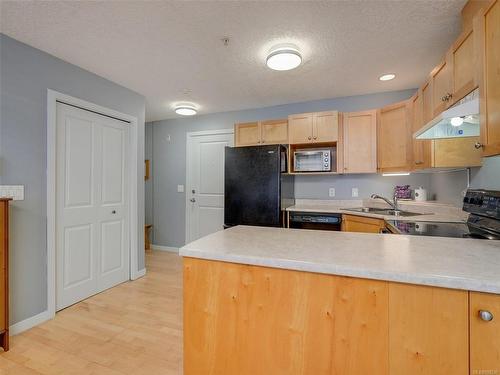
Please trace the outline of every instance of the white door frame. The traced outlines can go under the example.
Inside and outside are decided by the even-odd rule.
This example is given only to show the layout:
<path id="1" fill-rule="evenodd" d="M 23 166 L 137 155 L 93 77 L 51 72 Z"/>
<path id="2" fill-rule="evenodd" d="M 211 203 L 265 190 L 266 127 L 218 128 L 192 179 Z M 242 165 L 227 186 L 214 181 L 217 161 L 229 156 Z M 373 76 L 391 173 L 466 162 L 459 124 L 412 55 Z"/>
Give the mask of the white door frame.
<path id="1" fill-rule="evenodd" d="M 192 154 L 192 145 L 193 140 L 197 137 L 211 135 L 230 134 L 234 134 L 234 128 L 230 128 L 228 129 L 210 130 L 204 131 L 190 132 L 186 133 L 186 171 L 185 194 L 185 244 L 189 236 L 190 215 L 190 211 L 189 198 L 188 190 L 191 185 L 191 167 L 189 162 Z"/>
<path id="2" fill-rule="evenodd" d="M 138 250 L 137 246 L 138 234 L 138 201 L 137 197 L 138 175 L 136 171 L 138 163 L 138 121 L 136 117 L 122 113 L 49 89 L 47 93 L 47 310 L 50 318 L 54 317 L 56 312 L 56 191 L 56 148 L 57 102 L 74 106 L 100 114 L 128 122 L 130 126 L 129 141 L 130 158 L 129 189 L 130 200 L 129 211 L 130 238 L 129 255 L 129 277 L 132 281 L 143 275 L 143 271 L 138 271 Z"/>

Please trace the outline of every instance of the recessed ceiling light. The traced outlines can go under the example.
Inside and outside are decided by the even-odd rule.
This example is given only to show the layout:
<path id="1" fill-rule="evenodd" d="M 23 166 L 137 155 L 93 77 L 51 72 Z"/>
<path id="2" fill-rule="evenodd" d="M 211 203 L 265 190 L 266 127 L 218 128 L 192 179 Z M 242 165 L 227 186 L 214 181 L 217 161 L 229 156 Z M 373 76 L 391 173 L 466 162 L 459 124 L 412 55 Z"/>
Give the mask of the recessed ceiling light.
<path id="1" fill-rule="evenodd" d="M 194 105 L 182 104 L 184 105 L 179 105 L 175 107 L 175 113 L 184 116 L 192 116 L 197 114 L 197 110 L 195 106 Z"/>
<path id="2" fill-rule="evenodd" d="M 268 55 L 266 61 L 267 66 L 271 69 L 280 71 L 284 71 L 293 69 L 299 66 L 302 61 L 302 57 L 299 51 L 296 47 L 288 45 L 281 45 L 273 48 Z"/>
<path id="3" fill-rule="evenodd" d="M 379 77 L 379 80 L 382 81 L 388 81 L 393 79 L 397 76 L 396 75 L 391 73 L 389 74 L 385 74 Z"/>

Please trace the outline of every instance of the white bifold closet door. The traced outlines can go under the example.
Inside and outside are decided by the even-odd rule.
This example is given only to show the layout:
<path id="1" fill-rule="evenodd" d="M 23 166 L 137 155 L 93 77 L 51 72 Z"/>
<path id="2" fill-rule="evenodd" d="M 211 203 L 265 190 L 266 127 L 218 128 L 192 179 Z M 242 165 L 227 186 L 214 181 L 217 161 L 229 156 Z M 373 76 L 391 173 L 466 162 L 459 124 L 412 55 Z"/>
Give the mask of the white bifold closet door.
<path id="1" fill-rule="evenodd" d="M 65 104 L 57 103 L 56 199 L 56 305 L 59 310 L 129 279 L 129 194 L 127 185 L 129 169 L 129 123 Z"/>

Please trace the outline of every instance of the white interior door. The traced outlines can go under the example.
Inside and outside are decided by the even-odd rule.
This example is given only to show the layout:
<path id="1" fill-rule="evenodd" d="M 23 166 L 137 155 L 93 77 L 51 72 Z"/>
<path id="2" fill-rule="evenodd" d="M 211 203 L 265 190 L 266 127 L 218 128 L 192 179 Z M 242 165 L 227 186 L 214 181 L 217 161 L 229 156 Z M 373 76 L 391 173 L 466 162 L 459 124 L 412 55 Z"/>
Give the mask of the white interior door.
<path id="1" fill-rule="evenodd" d="M 190 242 L 209 234 L 222 229 L 224 221 L 224 147 L 233 146 L 234 138 L 232 129 L 225 131 L 218 131 L 210 134 L 200 133 L 189 133 L 187 141 L 187 170 L 186 211 L 187 215 L 186 222 L 186 243 Z"/>
<path id="2" fill-rule="evenodd" d="M 56 196 L 56 305 L 59 310 L 124 281 L 129 280 L 129 197 L 127 184 L 128 174 L 129 124 L 123 121 L 117 120 L 65 104 L 57 103 Z"/>

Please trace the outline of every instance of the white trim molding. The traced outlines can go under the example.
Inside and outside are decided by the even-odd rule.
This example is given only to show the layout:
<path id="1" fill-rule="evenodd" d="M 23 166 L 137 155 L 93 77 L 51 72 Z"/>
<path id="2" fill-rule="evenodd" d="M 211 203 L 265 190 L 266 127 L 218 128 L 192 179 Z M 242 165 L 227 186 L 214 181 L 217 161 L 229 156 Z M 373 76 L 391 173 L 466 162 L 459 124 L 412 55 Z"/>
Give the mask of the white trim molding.
<path id="1" fill-rule="evenodd" d="M 177 253 L 179 252 L 179 248 L 178 247 L 162 246 L 164 245 L 151 244 L 151 248 L 152 250 L 165 251 L 170 252 Z"/>
<path id="2" fill-rule="evenodd" d="M 143 270 L 134 271 L 136 272 L 132 271 L 131 281 L 132 280 L 136 280 L 146 275 L 146 268 L 141 269 Z"/>
<path id="3" fill-rule="evenodd" d="M 9 327 L 9 332 L 12 336 L 20 333 L 40 324 L 53 318 L 53 315 L 48 311 L 50 310 L 46 310 L 36 315 L 24 320 L 14 324 Z"/>
<path id="4" fill-rule="evenodd" d="M 130 126 L 130 161 L 131 169 L 137 173 L 130 173 L 129 181 L 130 199 L 129 217 L 130 227 L 130 258 L 129 279 L 133 280 L 144 275 L 146 270 L 138 270 L 138 202 L 137 189 L 139 181 L 138 162 L 138 119 L 132 116 L 49 89 L 47 89 L 47 307 L 47 311 L 14 325 L 22 328 L 26 327 L 30 328 L 34 325 L 38 324 L 45 320 L 53 318 L 56 312 L 56 194 L 55 190 L 56 184 L 56 133 L 57 111 L 57 102 L 68 104 L 128 122 Z"/>

